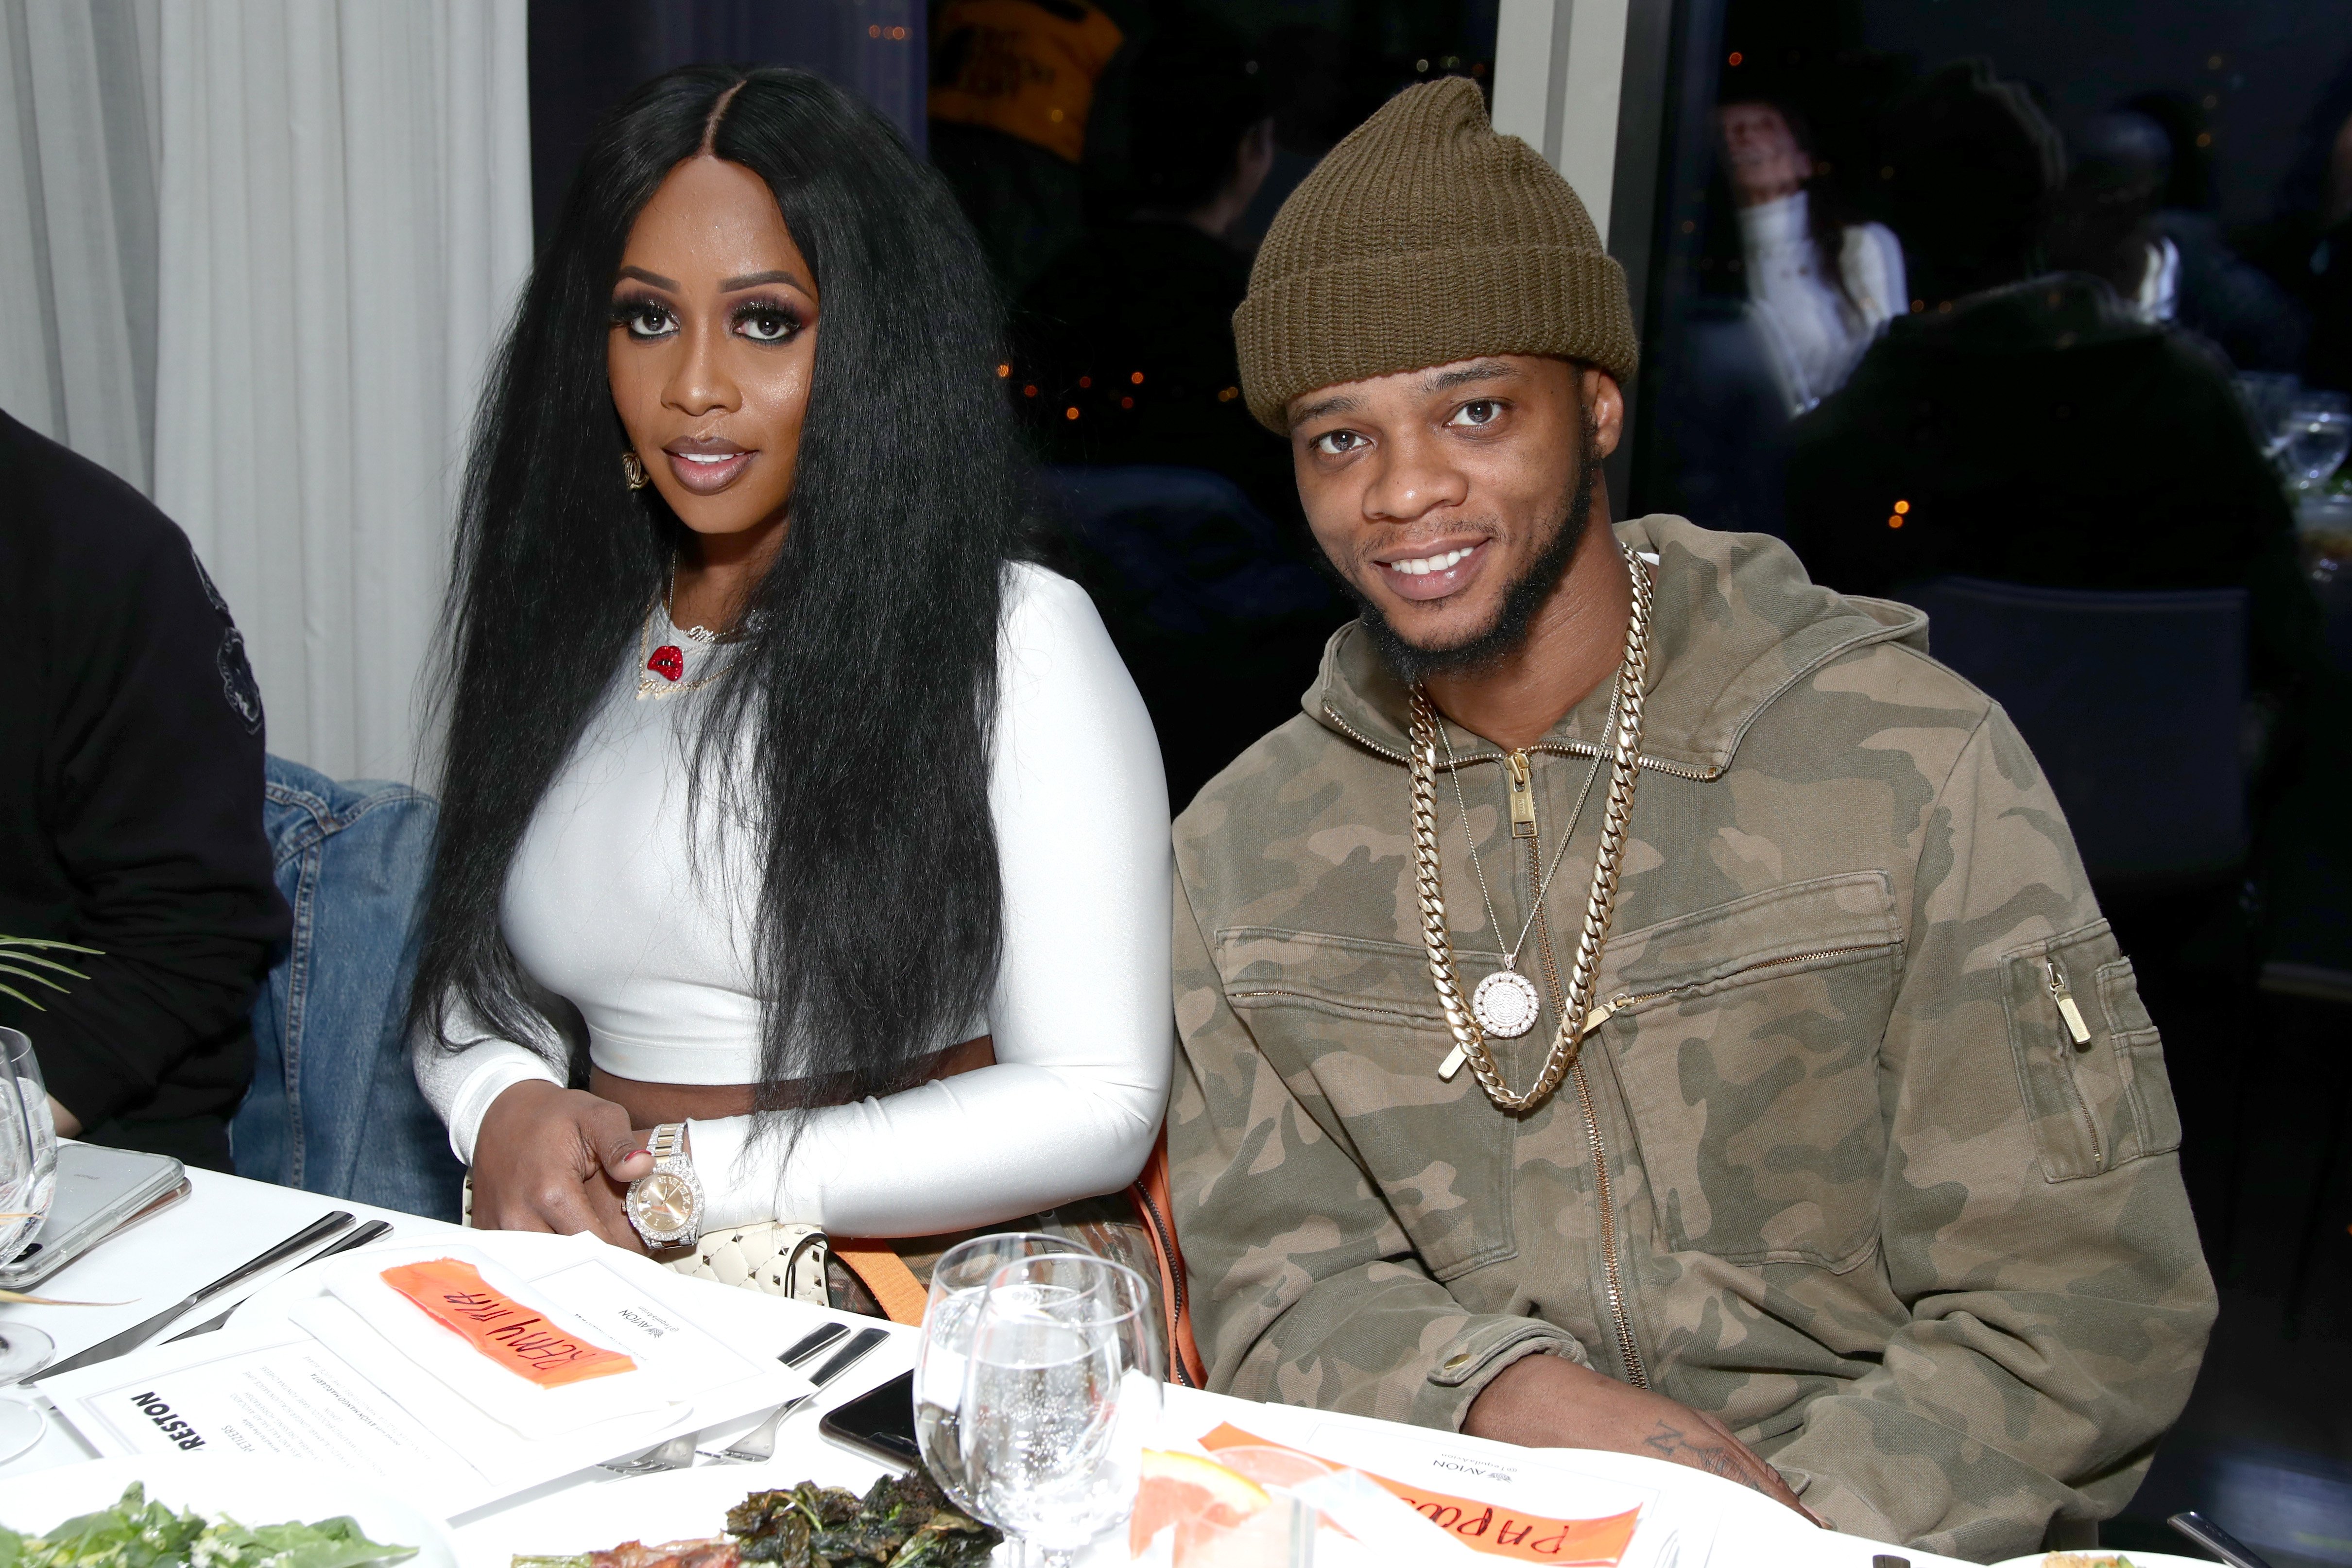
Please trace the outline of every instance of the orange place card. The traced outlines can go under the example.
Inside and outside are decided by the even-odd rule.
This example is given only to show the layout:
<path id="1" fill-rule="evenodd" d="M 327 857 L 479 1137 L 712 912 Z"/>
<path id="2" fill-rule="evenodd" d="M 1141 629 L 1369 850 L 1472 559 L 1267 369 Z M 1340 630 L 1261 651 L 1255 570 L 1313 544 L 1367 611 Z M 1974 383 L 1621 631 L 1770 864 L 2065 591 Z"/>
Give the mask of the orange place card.
<path id="1" fill-rule="evenodd" d="M 482 1355 L 542 1387 L 552 1387 L 635 1370 L 629 1356 L 585 1342 L 551 1327 L 543 1316 L 490 1288 L 472 1265 L 446 1258 L 383 1270 L 383 1280 L 445 1326 L 463 1335 Z"/>
<path id="2" fill-rule="evenodd" d="M 1507 1558 L 1585 1568 L 1614 1568 L 1630 1544 L 1639 1520 L 1639 1509 L 1599 1519 L 1570 1519 L 1538 1515 L 1412 1485 L 1366 1471 L 1367 1478 L 1475 1550 Z M 1200 1439 L 1211 1453 L 1244 1447 L 1286 1448 L 1225 1423 Z"/>

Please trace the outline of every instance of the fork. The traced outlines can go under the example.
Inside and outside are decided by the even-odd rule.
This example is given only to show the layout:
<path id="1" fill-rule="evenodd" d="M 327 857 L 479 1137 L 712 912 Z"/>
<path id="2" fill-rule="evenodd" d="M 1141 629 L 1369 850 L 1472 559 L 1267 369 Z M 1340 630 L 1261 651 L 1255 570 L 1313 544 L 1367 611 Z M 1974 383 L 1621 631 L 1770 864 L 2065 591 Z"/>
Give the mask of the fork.
<path id="1" fill-rule="evenodd" d="M 688 1468 L 692 1465 L 696 1455 L 693 1434 L 689 1433 L 667 1441 L 630 1460 L 607 1462 L 599 1467 L 623 1478 Z"/>
<path id="2" fill-rule="evenodd" d="M 811 1375 L 812 1391 L 781 1405 L 763 1423 L 745 1434 L 727 1449 L 704 1457 L 725 1462 L 761 1464 L 772 1459 L 780 1425 L 793 1412 L 889 1336 L 885 1329 L 863 1329 Z"/>

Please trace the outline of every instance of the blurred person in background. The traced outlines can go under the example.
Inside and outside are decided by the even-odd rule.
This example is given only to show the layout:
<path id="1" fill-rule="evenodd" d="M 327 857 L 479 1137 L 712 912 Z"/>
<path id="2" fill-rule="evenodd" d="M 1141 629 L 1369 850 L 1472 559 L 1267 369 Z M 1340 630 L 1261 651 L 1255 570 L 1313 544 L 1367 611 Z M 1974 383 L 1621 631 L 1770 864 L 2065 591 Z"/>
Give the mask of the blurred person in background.
<path id="1" fill-rule="evenodd" d="M 931 84 L 928 102 L 929 161 L 943 175 L 975 229 L 1005 297 L 1016 297 L 1050 258 L 1072 242 L 1084 227 L 1088 138 L 1104 77 L 1142 19 L 1124 6 L 1105 7 L 1082 0 L 949 0 L 931 17 Z"/>
<path id="2" fill-rule="evenodd" d="M 2093 117 L 2073 139 L 2066 180 L 2053 201 L 2047 255 L 2053 270 L 2085 273 L 2106 282 L 2118 300 L 2144 321 L 2161 325 L 2176 321 L 2181 258 L 2179 247 L 2158 230 L 2154 218 L 2168 181 L 2171 152 L 2161 128 L 2147 116 L 2126 111 Z"/>
<path id="3" fill-rule="evenodd" d="M 1092 517 L 1071 530 L 1078 566 L 1151 712 L 1174 802 L 1181 803 L 1258 735 L 1280 721 L 1314 678 L 1325 639 L 1346 614 L 1317 567 L 1298 508 L 1288 447 L 1252 418 L 1243 399 L 1230 318 L 1246 294 L 1252 253 L 1234 230 L 1273 163 L 1273 127 L 1257 62 L 1244 40 L 1213 16 L 1168 15 L 1126 79 L 1127 185 L 1111 212 L 1046 268 L 1023 299 L 1013 380 L 1044 453 L 1059 465 L 1137 465 L 1206 470 L 1234 482 L 1248 506 L 1214 510 L 1185 499 Z"/>
<path id="4" fill-rule="evenodd" d="M 0 986 L 0 1025 L 24 1031 L 37 1050 L 59 1133 L 230 1171 L 228 1123 L 252 1077 L 251 1006 L 290 917 L 274 882 L 271 847 L 264 830 L 264 713 L 240 633 L 183 531 L 134 489 L 89 460 L 0 414 L 0 647 L 11 675 L 0 691 L 0 934 L 79 944 L 94 952 L 47 952 L 79 973 Z"/>
<path id="5" fill-rule="evenodd" d="M 1875 334 L 1907 306 L 1902 247 L 1890 229 L 1874 223 L 1848 222 L 1828 183 L 1820 180 L 1801 118 L 1791 108 L 1768 99 L 1726 101 L 1717 111 L 1722 154 L 1737 216 L 1746 289 L 1793 415 L 1808 409 L 1842 384 Z"/>
<path id="6" fill-rule="evenodd" d="M 1022 386 L 1040 389 L 1021 401 L 1053 461 L 1170 464 L 1210 468 L 1232 479 L 1271 517 L 1297 510 L 1287 448 L 1252 420 L 1241 400 L 1229 319 L 1246 293 L 1251 251 L 1234 238 L 1234 224 L 1264 182 L 1273 159 L 1272 119 L 1244 41 L 1208 17 L 1171 19 L 1139 56 L 1128 93 L 1129 191 L 1109 219 L 1094 226 L 1055 258 L 1022 297 L 1016 325 L 1024 353 L 1014 366 Z"/>
<path id="7" fill-rule="evenodd" d="M 2352 58 L 2347 61 L 2318 97 L 2304 122 L 2297 153 L 2281 184 L 2277 216 L 2249 238 L 2249 252 L 2309 312 L 2312 329 L 2300 369 L 2305 381 L 2320 386 L 2352 392 Z"/>
<path id="8" fill-rule="evenodd" d="M 2060 138 L 2023 89 L 1972 60 L 1935 72 L 1906 108 L 1888 153 L 1919 311 L 1892 322 L 1845 385 L 1792 427 L 1786 494 L 1789 536 L 1817 580 L 1848 593 L 1898 595 L 1903 584 L 1949 574 L 2079 589 L 2246 586 L 2253 593 L 2253 669 L 2258 685 L 2294 686 L 2318 658 L 2316 607 L 2296 568 L 2290 508 L 2253 437 L 2223 364 L 2207 344 L 2150 322 L 2108 279 L 2143 280 L 2152 261 L 2142 217 L 2156 184 L 2117 174 L 2095 176 L 2125 195 L 2087 219 L 2057 223 L 2067 163 Z M 2053 238 L 2075 243 L 2079 264 L 2105 272 L 2051 270 Z"/>
<path id="9" fill-rule="evenodd" d="M 1816 153 L 1793 82 L 1762 79 L 1751 72 L 1726 79 L 1716 120 L 1717 167 L 1697 269 L 1705 283 L 1672 331 L 1664 333 L 1655 373 L 1672 395 L 1655 397 L 1651 407 L 1673 458 L 1666 505 L 1733 531 L 1780 532 L 1787 422 L 1840 386 L 1885 322 L 1906 309 L 1905 265 L 1900 242 L 1882 225 L 1852 220 Z"/>
<path id="10" fill-rule="evenodd" d="M 2284 373 L 2296 370 L 2304 352 L 2308 325 L 2295 301 L 2260 268 L 2238 254 L 2222 233 L 2211 170 L 2210 141 L 2203 110 L 2185 93 L 2155 90 L 2133 97 L 2121 109 L 2155 124 L 2165 139 L 2163 183 L 2151 223 L 2156 237 L 2170 246 L 2177 258 L 2173 321 L 2216 344 L 2238 370 Z"/>

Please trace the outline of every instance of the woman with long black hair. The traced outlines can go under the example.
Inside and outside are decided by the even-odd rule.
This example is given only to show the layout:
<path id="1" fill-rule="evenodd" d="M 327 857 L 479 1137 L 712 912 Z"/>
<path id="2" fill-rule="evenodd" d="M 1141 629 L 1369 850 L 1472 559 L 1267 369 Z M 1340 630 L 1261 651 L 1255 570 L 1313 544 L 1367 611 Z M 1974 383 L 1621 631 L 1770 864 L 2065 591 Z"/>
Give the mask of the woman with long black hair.
<path id="1" fill-rule="evenodd" d="M 1126 1184 L 1147 1158 L 1170 1079 L 1168 805 L 1150 721 L 1085 595 L 1023 557 L 1026 489 L 1000 381 L 1001 324 L 982 256 L 947 189 L 876 113 L 804 72 L 687 68 L 648 82 L 602 122 L 525 293 L 487 395 L 457 542 L 441 831 L 412 1022 L 417 1075 L 472 1174 L 476 1226 L 577 1232 L 662 1250 L 718 1228 L 786 1220 L 857 1236 L 929 1235 L 997 1222 Z"/>

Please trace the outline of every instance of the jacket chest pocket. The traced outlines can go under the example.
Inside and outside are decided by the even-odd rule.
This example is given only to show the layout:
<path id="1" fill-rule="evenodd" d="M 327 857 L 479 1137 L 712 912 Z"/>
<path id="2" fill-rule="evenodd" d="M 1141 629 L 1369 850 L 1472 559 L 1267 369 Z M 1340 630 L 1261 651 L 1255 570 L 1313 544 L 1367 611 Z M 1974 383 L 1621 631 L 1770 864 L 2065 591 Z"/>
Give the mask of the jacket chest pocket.
<path id="1" fill-rule="evenodd" d="M 1228 1001 L 1270 1062 L 1371 1178 L 1433 1278 L 1447 1281 L 1515 1252 L 1509 1209 L 1514 1122 L 1496 1113 L 1468 1071 L 1444 1081 L 1436 1070 L 1453 1042 L 1428 977 L 1426 952 L 1404 943 L 1263 927 L 1220 930 L 1215 956 Z"/>
<path id="2" fill-rule="evenodd" d="M 1697 1250 L 1737 1263 L 1800 1262 L 1842 1269 L 1862 1260 L 1874 1241 L 1887 1145 L 1878 1078 L 1878 1049 L 1899 981 L 1902 944 L 1887 877 L 1864 871 L 1775 889 L 1612 940 L 1603 992 L 1617 1009 L 1589 1043 L 1605 1040 L 1633 1122 L 1659 1226 L 1672 1250 Z"/>

